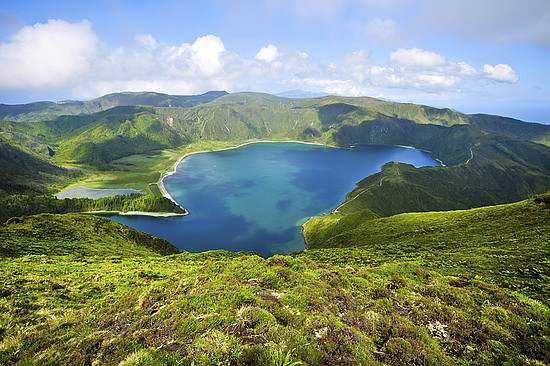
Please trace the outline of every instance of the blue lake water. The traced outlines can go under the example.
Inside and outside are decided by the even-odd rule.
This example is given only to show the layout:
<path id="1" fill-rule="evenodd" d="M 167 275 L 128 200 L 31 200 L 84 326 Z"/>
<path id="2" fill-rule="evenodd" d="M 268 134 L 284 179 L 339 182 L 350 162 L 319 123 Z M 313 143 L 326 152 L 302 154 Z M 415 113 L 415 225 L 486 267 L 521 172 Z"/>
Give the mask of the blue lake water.
<path id="1" fill-rule="evenodd" d="M 176 173 L 165 178 L 164 183 L 167 190 L 175 200 L 191 213 L 184 217 L 160 218 L 140 216 L 128 216 L 110 215 L 110 219 L 165 239 L 180 249 L 195 252 L 217 249 L 225 249 L 233 251 L 255 251 L 266 257 L 275 254 L 286 254 L 304 249 L 305 245 L 301 233 L 301 224 L 311 217 L 327 213 L 344 201 L 346 194 L 355 188 L 355 183 L 366 177 L 379 171 L 382 165 L 390 161 L 409 163 L 417 167 L 440 165 L 428 153 L 410 148 L 366 145 L 343 149 L 296 143 L 254 143 L 235 149 L 190 155 L 179 163 Z"/>

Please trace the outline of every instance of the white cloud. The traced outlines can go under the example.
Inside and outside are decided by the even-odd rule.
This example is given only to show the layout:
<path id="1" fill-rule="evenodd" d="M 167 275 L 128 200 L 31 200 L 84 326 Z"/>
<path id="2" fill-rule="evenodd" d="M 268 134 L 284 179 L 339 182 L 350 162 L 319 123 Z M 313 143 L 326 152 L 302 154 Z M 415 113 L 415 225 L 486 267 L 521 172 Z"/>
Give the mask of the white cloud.
<path id="1" fill-rule="evenodd" d="M 465 62 L 458 62 L 457 64 L 459 72 L 460 75 L 467 76 L 476 76 L 480 73 L 475 68 Z"/>
<path id="2" fill-rule="evenodd" d="M 492 65 L 485 64 L 483 68 L 483 72 L 487 78 L 502 82 L 515 83 L 519 80 L 519 76 L 509 65 L 503 64 L 498 64 L 495 66 L 490 66 Z"/>
<path id="3" fill-rule="evenodd" d="M 399 43 L 401 37 L 400 37 L 395 21 L 391 19 L 386 20 L 382 20 L 379 18 L 375 18 L 368 23 L 365 27 L 365 33 L 368 40 L 372 43 L 376 45 L 395 45 Z"/>
<path id="4" fill-rule="evenodd" d="M 253 59 L 247 60 L 227 50 L 221 38 L 211 35 L 198 38 L 193 44 L 185 43 L 179 46 L 170 46 L 159 43 L 150 35 L 140 35 L 135 37 L 134 43 L 116 49 L 97 67 L 95 77 L 83 87 L 78 88 L 79 97 L 83 98 L 92 93 L 101 94 L 124 90 L 150 90 L 178 94 L 186 94 L 201 93 L 208 90 L 235 90 L 264 89 L 275 80 L 288 81 L 289 77 L 308 74 L 310 68 L 307 54 L 286 48 L 269 45 L 260 49 Z"/>
<path id="5" fill-rule="evenodd" d="M 277 47 L 273 46 L 274 45 L 269 45 L 269 46 L 261 48 L 259 52 L 256 54 L 255 59 L 258 60 L 268 62 L 272 62 L 281 55 Z"/>
<path id="6" fill-rule="evenodd" d="M 67 87 L 81 80 L 91 69 L 101 48 L 98 38 L 91 28 L 91 23 L 85 20 L 78 23 L 69 23 L 62 20 L 49 20 L 47 24 L 37 24 L 33 26 L 25 26 L 11 37 L 9 42 L 0 44 L 0 88 L 13 89 L 39 89 Z"/>
<path id="7" fill-rule="evenodd" d="M 108 57 L 105 57 L 95 70 L 93 77 L 86 86 L 92 89 L 96 89 L 100 92 L 127 90 L 150 90 L 175 93 L 191 93 L 200 92 L 206 89 L 217 89 L 231 86 L 230 81 L 236 79 L 243 60 L 227 51 L 221 39 L 213 35 L 209 35 L 197 38 L 193 44 L 184 43 L 179 46 L 170 46 L 159 43 L 150 35 L 137 35 L 132 44 L 112 50 Z"/>
<path id="8" fill-rule="evenodd" d="M 417 48 L 407 49 L 400 48 L 396 51 L 390 53 L 390 62 L 394 63 L 400 66 L 411 67 L 409 66 L 428 67 L 439 66 L 447 64 L 446 58 L 442 56 L 433 52 L 422 50 Z"/>
<path id="9" fill-rule="evenodd" d="M 470 82 L 488 80 L 513 84 L 519 80 L 517 72 L 507 64 L 486 65 L 478 69 L 465 62 L 450 62 L 443 55 L 418 48 L 400 48 L 390 53 L 387 64 L 374 63 L 369 50 L 358 50 L 326 63 L 313 60 L 305 53 L 281 46 L 269 45 L 261 48 L 252 59 L 246 59 L 228 50 L 220 38 L 213 35 L 198 37 L 194 42 L 173 46 L 160 43 L 150 34 L 136 36 L 131 44 L 109 50 L 101 43 L 88 22 L 70 23 L 60 20 L 51 20 L 46 24 L 24 27 L 11 38 L 10 42 L 0 44 L 0 89 L 25 89 L 72 88 L 77 97 L 86 98 L 117 91 L 133 91 L 148 90 L 176 94 L 191 94 L 223 89 L 230 91 L 245 90 L 277 91 L 299 87 L 307 90 L 353 95 L 379 94 L 381 90 L 413 90 L 423 93 L 457 92 Z"/>
<path id="10" fill-rule="evenodd" d="M 191 47 L 191 59 L 199 68 L 202 72 L 204 76 L 212 76 L 218 74 L 223 71 L 223 55 L 226 51 L 223 43 L 220 38 L 212 35 L 208 35 L 203 37 L 199 37 Z"/>
<path id="11" fill-rule="evenodd" d="M 305 87 L 314 90 L 319 90 L 343 94 L 359 95 L 385 88 L 407 90 L 415 90 L 422 93 L 445 93 L 452 92 L 459 93 L 465 86 L 477 81 L 488 79 L 499 82 L 516 83 L 520 77 L 509 65 L 501 64 L 494 66 L 486 65 L 480 70 L 463 61 L 455 63 L 449 61 L 442 55 L 432 52 L 416 48 L 411 49 L 399 49 L 389 54 L 388 66 L 374 65 L 370 57 L 371 53 L 364 50 L 345 55 L 341 63 L 333 63 L 322 69 L 323 72 L 316 76 L 319 80 L 317 86 L 311 77 L 304 81 Z M 292 79 L 295 85 L 299 84 L 299 79 Z M 334 82 L 334 86 L 330 87 L 330 80 Z M 325 90 L 319 88 L 325 86 Z M 348 92 L 342 92 L 347 88 Z"/>

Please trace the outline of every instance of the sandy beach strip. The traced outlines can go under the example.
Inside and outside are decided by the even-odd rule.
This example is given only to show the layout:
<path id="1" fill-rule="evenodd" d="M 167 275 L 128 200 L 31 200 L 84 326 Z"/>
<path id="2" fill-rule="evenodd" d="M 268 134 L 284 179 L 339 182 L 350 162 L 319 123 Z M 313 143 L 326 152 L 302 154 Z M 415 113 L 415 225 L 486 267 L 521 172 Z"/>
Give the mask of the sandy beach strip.
<path id="1" fill-rule="evenodd" d="M 179 204 L 169 193 L 166 189 L 164 183 L 165 178 L 172 175 L 176 173 L 178 165 L 182 162 L 182 160 L 192 155 L 197 154 L 209 152 L 222 151 L 228 150 L 235 149 L 251 144 L 260 143 L 296 143 L 314 145 L 323 146 L 327 146 L 320 143 L 316 143 L 296 141 L 283 141 L 261 140 L 256 141 L 251 141 L 243 143 L 237 146 L 224 148 L 217 150 L 210 150 L 198 151 L 185 154 L 178 159 L 174 165 L 172 170 L 163 175 L 159 180 L 157 184 L 162 192 L 163 196 L 169 199 L 175 203 L 187 212 L 189 212 Z"/>
<path id="2" fill-rule="evenodd" d="M 172 213 L 168 212 L 164 213 L 155 212 L 133 211 L 122 212 L 120 211 L 95 211 L 75 212 L 70 213 L 72 214 L 107 214 L 130 215 L 139 216 L 162 217 L 173 217 L 184 216 L 188 214 L 186 209 L 186 213 Z"/>

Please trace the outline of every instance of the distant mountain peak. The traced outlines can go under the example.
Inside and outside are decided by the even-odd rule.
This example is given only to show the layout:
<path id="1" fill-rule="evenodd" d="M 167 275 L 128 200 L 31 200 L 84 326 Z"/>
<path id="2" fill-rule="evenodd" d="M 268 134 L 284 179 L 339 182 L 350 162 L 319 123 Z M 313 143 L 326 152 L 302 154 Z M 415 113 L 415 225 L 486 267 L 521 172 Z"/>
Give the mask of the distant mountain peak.
<path id="1" fill-rule="evenodd" d="M 209 91 L 201 95 L 203 96 L 220 97 L 229 94 L 227 91 L 223 90 L 221 91 Z"/>

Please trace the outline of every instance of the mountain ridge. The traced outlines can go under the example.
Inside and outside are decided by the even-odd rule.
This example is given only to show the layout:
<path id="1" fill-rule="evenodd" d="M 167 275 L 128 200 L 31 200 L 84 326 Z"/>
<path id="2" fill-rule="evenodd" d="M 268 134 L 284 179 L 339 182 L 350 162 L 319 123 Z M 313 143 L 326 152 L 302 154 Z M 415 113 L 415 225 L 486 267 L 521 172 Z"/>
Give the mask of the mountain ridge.
<path id="1" fill-rule="evenodd" d="M 37 102 L 25 104 L 18 104 L 12 105 L 0 104 L 0 119 L 19 121 L 43 121 L 65 115 L 76 115 L 97 113 L 115 107 L 122 106 L 145 105 L 159 107 L 163 106 L 188 107 L 211 101 L 228 93 L 224 91 L 209 91 L 199 95 L 174 95 L 152 92 L 128 92 L 112 93 L 87 101 L 76 101 L 70 100 L 58 102 Z"/>
<path id="2" fill-rule="evenodd" d="M 493 116 L 468 116 L 446 109 L 436 109 L 424 106 L 388 102 L 366 97 L 353 98 L 332 96 L 306 99 L 285 98 L 263 93 L 232 93 L 216 92 L 208 96 L 213 100 L 189 107 L 120 106 L 92 114 L 73 116 L 61 116 L 48 121 L 0 122 L 0 132 L 35 139 L 55 155 L 49 160 L 61 164 L 69 164 L 122 177 L 128 182 L 134 171 L 143 177 L 136 188 L 158 193 L 159 172 L 134 164 L 126 164 L 136 155 L 160 156 L 166 150 L 193 152 L 196 146 L 217 146 L 238 145 L 244 142 L 265 140 L 313 142 L 332 146 L 347 147 L 357 144 L 405 145 L 429 151 L 447 166 L 442 168 L 418 170 L 417 181 L 400 180 L 396 191 L 404 192 L 413 189 L 415 194 L 433 198 L 424 200 L 422 210 L 454 209 L 502 203 L 528 198 L 532 194 L 543 193 L 550 189 L 550 175 L 548 165 L 549 148 L 536 142 L 545 141 L 550 134 L 550 126 L 546 126 Z M 374 188 L 347 207 L 369 208 L 385 215 L 415 209 L 403 199 L 397 211 L 382 212 L 379 207 L 387 189 L 391 188 L 392 180 L 388 180 L 386 185 Z M 380 203 L 375 207 L 358 205 L 376 191 Z M 445 186 L 453 186 L 449 179 L 454 180 L 461 189 L 467 189 L 466 201 L 456 194 L 461 190 L 444 190 Z M 494 173 L 503 177 L 504 188 L 495 184 Z M 142 93 L 128 93 L 127 97 L 150 98 Z M 442 194 L 452 195 L 446 198 L 431 193 L 434 189 Z M 468 180 L 482 182 L 473 185 Z M 535 142 L 527 142 L 524 138 L 529 138 Z M 461 204 L 452 206 L 453 201 Z M 526 142 L 519 143 L 518 138 Z"/>
<path id="3" fill-rule="evenodd" d="M 78 215 L 39 215 L 13 218 L 0 226 L 0 310 L 0 364 L 222 364 L 281 365 L 293 362 L 312 365 L 363 364 L 375 365 L 550 364 L 549 247 L 550 192 L 516 203 L 461 211 L 414 212 L 500 202 L 550 190 L 550 147 L 514 135 L 545 140 L 545 129 L 508 121 L 501 125 L 499 118 L 476 117 L 483 128 L 460 122 L 464 116 L 448 110 L 392 105 L 372 99 L 349 100 L 336 97 L 297 99 L 246 93 L 226 95 L 192 107 L 119 106 L 90 115 L 60 116 L 44 121 L 0 121 L 0 143 L 8 152 L 0 167 L 22 182 L 38 169 L 62 169 L 58 163 L 98 175 L 104 184 L 127 187 L 140 182 L 155 185 L 165 169 L 185 153 L 217 149 L 257 140 L 295 140 L 347 147 L 356 143 L 410 145 L 429 150 L 448 166 L 419 168 L 391 161 L 378 173 L 365 178 L 334 213 L 309 220 L 304 228 L 308 251 L 265 259 L 255 254 L 220 251 L 197 253 L 180 252 L 165 241 L 98 217 Z M 53 177 L 38 173 L 36 179 L 44 193 L 50 191 Z M 450 119 L 439 124 L 424 123 L 429 120 Z M 17 193 L 24 185 L 7 193 Z"/>

